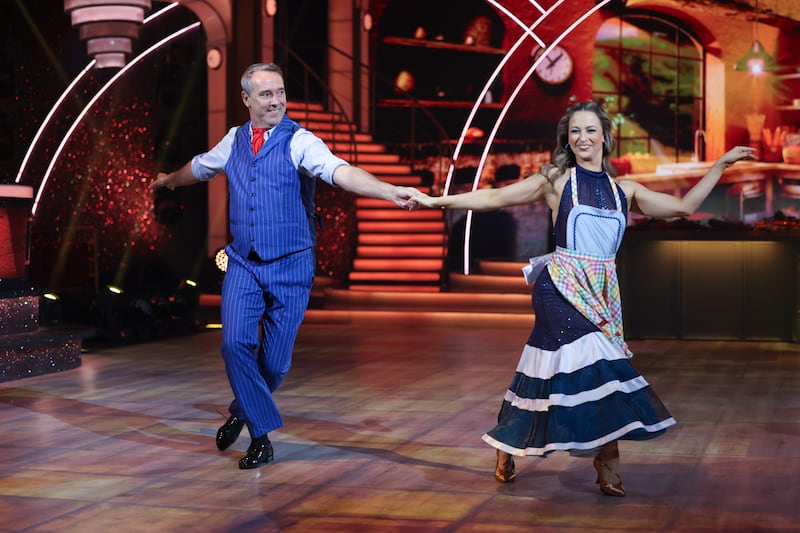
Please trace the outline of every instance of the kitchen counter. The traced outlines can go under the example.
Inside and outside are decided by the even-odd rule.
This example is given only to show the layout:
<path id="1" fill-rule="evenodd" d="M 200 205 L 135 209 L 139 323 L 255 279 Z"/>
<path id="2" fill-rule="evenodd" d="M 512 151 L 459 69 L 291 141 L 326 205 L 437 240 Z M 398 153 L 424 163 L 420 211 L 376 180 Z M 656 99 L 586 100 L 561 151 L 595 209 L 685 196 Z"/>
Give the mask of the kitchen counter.
<path id="1" fill-rule="evenodd" d="M 731 228 L 718 230 L 708 228 L 689 230 L 679 228 L 631 230 L 627 232 L 617 259 L 625 322 L 625 335 L 630 338 L 669 338 L 707 340 L 768 340 L 797 341 L 800 334 L 800 279 L 800 231 L 763 231 Z"/>
<path id="2" fill-rule="evenodd" d="M 731 185 L 744 182 L 763 182 L 766 208 L 766 213 L 773 213 L 773 209 L 775 193 L 775 182 L 777 178 L 784 178 L 800 180 L 800 165 L 777 162 L 738 162 L 725 170 L 717 186 L 724 185 Z M 671 193 L 677 196 L 683 194 L 700 180 L 714 163 L 710 162 L 686 163 L 659 165 L 658 172 L 621 175 L 617 179 L 628 179 L 641 183 L 654 190 Z"/>
<path id="3" fill-rule="evenodd" d="M 696 181 L 704 175 L 713 164 L 713 161 L 702 162 L 667 164 L 659 165 L 656 172 L 620 175 L 618 179 L 630 179 L 644 183 L 661 183 L 675 181 L 684 181 L 689 182 Z M 753 175 L 762 175 L 766 174 L 777 175 L 791 174 L 800 179 L 800 164 L 792 164 L 776 162 L 744 161 L 737 163 L 726 169 L 720 182 L 734 182 L 742 180 L 742 176 Z"/>

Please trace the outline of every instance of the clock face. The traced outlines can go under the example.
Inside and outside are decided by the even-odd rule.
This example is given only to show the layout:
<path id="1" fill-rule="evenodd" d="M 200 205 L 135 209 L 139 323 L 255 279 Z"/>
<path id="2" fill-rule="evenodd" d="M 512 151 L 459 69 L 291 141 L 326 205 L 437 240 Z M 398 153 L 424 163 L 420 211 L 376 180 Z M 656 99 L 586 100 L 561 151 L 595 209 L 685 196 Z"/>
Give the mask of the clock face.
<path id="1" fill-rule="evenodd" d="M 567 51 L 560 46 L 556 46 L 551 49 L 548 55 L 543 58 L 534 72 L 540 80 L 549 84 L 556 85 L 564 83 L 571 77 L 573 70 L 573 62 L 571 57 Z M 532 60 L 537 60 L 545 50 L 537 47 L 532 56 Z"/>

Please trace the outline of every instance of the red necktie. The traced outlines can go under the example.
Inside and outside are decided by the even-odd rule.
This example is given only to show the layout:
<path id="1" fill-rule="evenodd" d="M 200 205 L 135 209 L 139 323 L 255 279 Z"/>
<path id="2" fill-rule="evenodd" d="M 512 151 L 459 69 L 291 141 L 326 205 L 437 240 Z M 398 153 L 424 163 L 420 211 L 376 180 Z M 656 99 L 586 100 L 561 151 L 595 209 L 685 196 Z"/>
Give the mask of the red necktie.
<path id="1" fill-rule="evenodd" d="M 253 154 L 256 155 L 262 146 L 264 142 L 264 135 L 267 129 L 268 128 L 253 128 L 252 144 Z"/>

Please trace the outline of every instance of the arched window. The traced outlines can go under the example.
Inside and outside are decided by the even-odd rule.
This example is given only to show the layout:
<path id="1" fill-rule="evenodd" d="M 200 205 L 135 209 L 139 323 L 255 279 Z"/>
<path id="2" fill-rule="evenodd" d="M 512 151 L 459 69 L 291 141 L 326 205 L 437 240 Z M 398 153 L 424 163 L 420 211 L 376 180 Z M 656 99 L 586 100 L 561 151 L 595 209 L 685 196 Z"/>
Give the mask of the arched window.
<path id="1" fill-rule="evenodd" d="M 663 162 L 685 161 L 691 158 L 694 146 L 694 132 L 704 127 L 704 51 L 698 40 L 672 21 L 649 14 L 627 14 L 621 17 L 608 19 L 601 27 L 596 37 L 594 61 L 593 98 L 603 101 L 617 128 L 618 156 L 637 153 L 651 154 Z"/>

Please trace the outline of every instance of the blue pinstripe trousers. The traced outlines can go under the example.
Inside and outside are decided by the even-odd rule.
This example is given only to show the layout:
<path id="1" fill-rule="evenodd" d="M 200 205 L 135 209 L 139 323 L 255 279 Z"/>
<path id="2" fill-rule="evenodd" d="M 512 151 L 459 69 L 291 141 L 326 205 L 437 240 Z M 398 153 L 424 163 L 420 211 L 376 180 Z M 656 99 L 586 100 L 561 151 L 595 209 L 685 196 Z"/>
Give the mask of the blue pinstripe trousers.
<path id="1" fill-rule="evenodd" d="M 290 367 L 294 343 L 307 306 L 315 272 L 314 248 L 299 252 L 268 262 L 256 262 L 243 258 L 227 246 L 228 266 L 223 282 L 221 310 L 222 326 L 221 350 L 230 384 L 235 398 L 230 406 L 230 413 L 245 421 L 252 438 L 260 437 L 284 425 L 272 395 L 284 379 Z"/>

